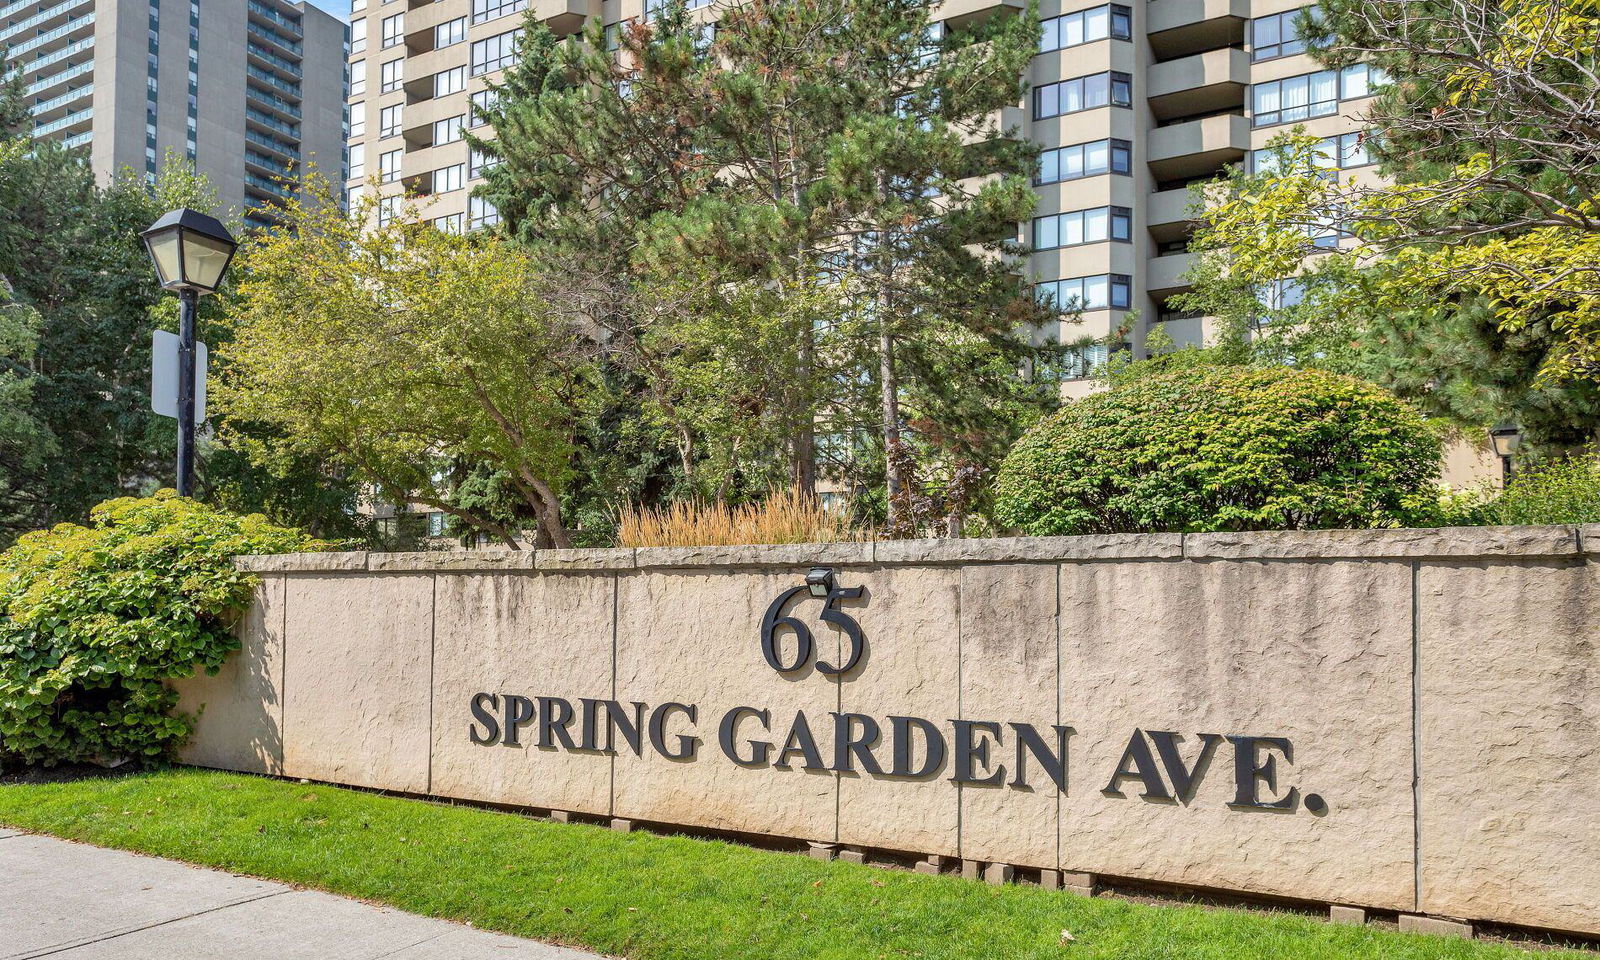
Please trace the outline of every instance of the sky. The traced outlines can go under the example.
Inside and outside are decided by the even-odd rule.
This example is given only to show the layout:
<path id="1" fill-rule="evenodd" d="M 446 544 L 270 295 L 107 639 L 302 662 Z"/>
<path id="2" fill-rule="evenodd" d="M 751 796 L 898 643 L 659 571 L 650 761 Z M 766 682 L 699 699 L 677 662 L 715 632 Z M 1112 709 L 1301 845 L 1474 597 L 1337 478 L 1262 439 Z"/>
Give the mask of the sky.
<path id="1" fill-rule="evenodd" d="M 350 0 L 310 0 L 311 4 L 332 14 L 342 19 L 347 18 L 350 8 Z"/>

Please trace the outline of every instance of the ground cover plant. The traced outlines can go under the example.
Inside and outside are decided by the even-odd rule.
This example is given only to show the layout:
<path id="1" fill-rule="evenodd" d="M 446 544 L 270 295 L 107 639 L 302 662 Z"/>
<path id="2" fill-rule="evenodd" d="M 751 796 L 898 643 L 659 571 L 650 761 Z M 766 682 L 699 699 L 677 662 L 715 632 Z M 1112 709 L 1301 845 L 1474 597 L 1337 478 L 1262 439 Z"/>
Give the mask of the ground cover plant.
<path id="1" fill-rule="evenodd" d="M 706 840 L 610 830 L 316 785 L 217 772 L 181 769 L 121 778 L 0 787 L 0 824 L 291 882 L 496 930 L 644 960 L 877 960 L 881 958 L 1110 958 L 1415 960 L 1529 957 L 1515 946 L 1338 926 L 1296 914 L 1134 904 L 1018 885 L 998 886 L 842 863 Z M 1550 960 L 1595 956 L 1577 951 L 1537 954 Z"/>
<path id="2" fill-rule="evenodd" d="M 326 546 L 293 529 L 272 526 L 262 516 L 240 516 L 181 497 L 168 490 L 149 498 L 120 498 L 95 507 L 88 526 L 66 524 L 24 535 L 0 557 L 0 771 L 8 766 L 163 759 L 188 737 L 192 719 L 172 712 L 178 696 L 166 683 L 203 669 L 214 672 L 239 644 L 230 629 L 252 599 L 255 578 L 233 568 L 233 556 L 317 549 Z"/>

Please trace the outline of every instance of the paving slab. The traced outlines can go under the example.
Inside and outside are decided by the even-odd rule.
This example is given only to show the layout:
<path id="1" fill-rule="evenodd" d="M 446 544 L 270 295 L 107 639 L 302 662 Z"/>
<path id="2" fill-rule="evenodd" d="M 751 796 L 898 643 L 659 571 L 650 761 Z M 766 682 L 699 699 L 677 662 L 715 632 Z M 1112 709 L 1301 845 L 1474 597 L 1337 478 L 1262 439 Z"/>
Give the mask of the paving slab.
<path id="1" fill-rule="evenodd" d="M 0 842 L 0 953 L 3 960 L 20 960 L 248 901 L 288 891 L 284 885 L 193 868 L 187 865 L 38 836 L 15 836 Z"/>
<path id="2" fill-rule="evenodd" d="M 119 851 L 106 850 L 47 837 L 15 835 L 0 843 L 0 960 L 256 960 L 485 960 L 599 960 L 598 955 L 492 933 L 336 896 Z"/>

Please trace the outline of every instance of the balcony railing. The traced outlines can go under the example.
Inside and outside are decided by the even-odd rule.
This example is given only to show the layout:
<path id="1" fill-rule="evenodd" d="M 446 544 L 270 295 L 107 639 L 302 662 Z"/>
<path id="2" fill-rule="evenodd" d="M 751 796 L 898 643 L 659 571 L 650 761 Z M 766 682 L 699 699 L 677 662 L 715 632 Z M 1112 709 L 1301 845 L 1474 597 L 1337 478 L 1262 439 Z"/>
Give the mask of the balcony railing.
<path id="1" fill-rule="evenodd" d="M 247 119 L 298 138 L 298 126 L 284 121 L 271 115 L 247 106 L 246 111 Z"/>
<path id="2" fill-rule="evenodd" d="M 247 31 L 252 34 L 291 52 L 297 55 L 303 54 L 303 44 L 298 40 L 283 36 L 272 29 L 247 21 Z"/>
<path id="3" fill-rule="evenodd" d="M 285 80 L 252 64 L 247 64 L 246 71 L 247 75 L 263 82 L 269 84 L 298 99 L 301 95 L 299 83 Z"/>
<path id="4" fill-rule="evenodd" d="M 34 104 L 30 109 L 31 115 L 36 117 L 49 112 L 59 107 L 92 94 L 94 87 L 93 82 L 80 87 L 76 88 L 56 97 Z"/>
<path id="5" fill-rule="evenodd" d="M 94 109 L 90 107 L 67 115 L 55 121 L 35 127 L 32 132 L 35 138 L 44 137 L 58 130 L 63 129 L 92 118 Z"/>
<path id="6" fill-rule="evenodd" d="M 292 102 L 284 100 L 247 82 L 247 97 L 268 105 L 297 120 L 301 119 L 301 111 L 299 106 Z"/>
<path id="7" fill-rule="evenodd" d="M 92 0 L 65 0 L 0 30 L 0 46 L 6 45 L 23 32 L 39 24 L 44 23 L 74 8 L 90 2 Z M 0 21 L 5 18 L 12 7 L 0 11 Z M 11 5 L 20 9 L 19 5 Z"/>
<path id="8" fill-rule="evenodd" d="M 249 53 L 264 60 L 270 64 L 298 79 L 302 76 L 302 70 L 299 64 L 279 56 L 263 46 L 252 41 L 247 41 L 247 49 Z"/>
<path id="9" fill-rule="evenodd" d="M 61 61 L 82 51 L 93 49 L 96 39 L 91 35 L 57 51 L 44 55 L 23 66 L 24 72 L 33 72 L 44 66 Z"/>
<path id="10" fill-rule="evenodd" d="M 95 23 L 95 13 L 91 12 L 53 29 L 10 47 L 8 55 L 12 57 L 19 57 L 24 54 Z"/>
<path id="11" fill-rule="evenodd" d="M 299 158 L 299 148 L 297 144 L 281 141 L 275 138 L 247 128 L 245 132 L 245 138 L 254 143 L 292 158 Z M 277 121 L 271 121 L 277 127 L 284 127 L 289 126 Z M 289 132 L 293 132 L 291 127 Z"/>
<path id="12" fill-rule="evenodd" d="M 91 60 L 69 68 L 65 71 L 42 78 L 27 86 L 24 90 L 28 96 L 34 96 L 42 91 L 71 80 L 79 76 L 92 72 L 95 63 Z"/>
<path id="13" fill-rule="evenodd" d="M 246 171 L 244 180 L 247 185 L 255 188 L 282 197 L 287 198 L 295 196 L 295 191 L 277 182 Z"/>
<path id="14" fill-rule="evenodd" d="M 272 7 L 257 0 L 248 0 L 247 6 L 248 10 L 265 19 L 290 29 L 298 37 L 303 36 L 303 29 L 299 20 L 290 18 L 285 16 Z"/>

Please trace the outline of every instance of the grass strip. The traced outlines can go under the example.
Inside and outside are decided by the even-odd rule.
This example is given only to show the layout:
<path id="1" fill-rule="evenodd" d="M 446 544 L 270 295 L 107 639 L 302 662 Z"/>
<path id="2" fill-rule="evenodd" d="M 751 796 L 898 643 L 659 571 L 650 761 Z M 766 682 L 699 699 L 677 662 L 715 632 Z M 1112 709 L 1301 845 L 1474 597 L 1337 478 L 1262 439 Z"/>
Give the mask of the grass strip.
<path id="1" fill-rule="evenodd" d="M 1515 946 L 1403 934 L 1327 923 L 1295 914 L 1191 907 L 1154 907 L 1021 886 L 998 886 L 834 862 L 713 841 L 548 822 L 510 814 L 229 773 L 179 769 L 121 778 L 0 786 L 0 824 L 316 888 L 489 929 L 644 960 L 871 960 L 875 958 L 1183 958 L 1187 960 L 1529 957 Z M 1540 958 L 1595 958 L 1594 953 L 1539 953 Z"/>

